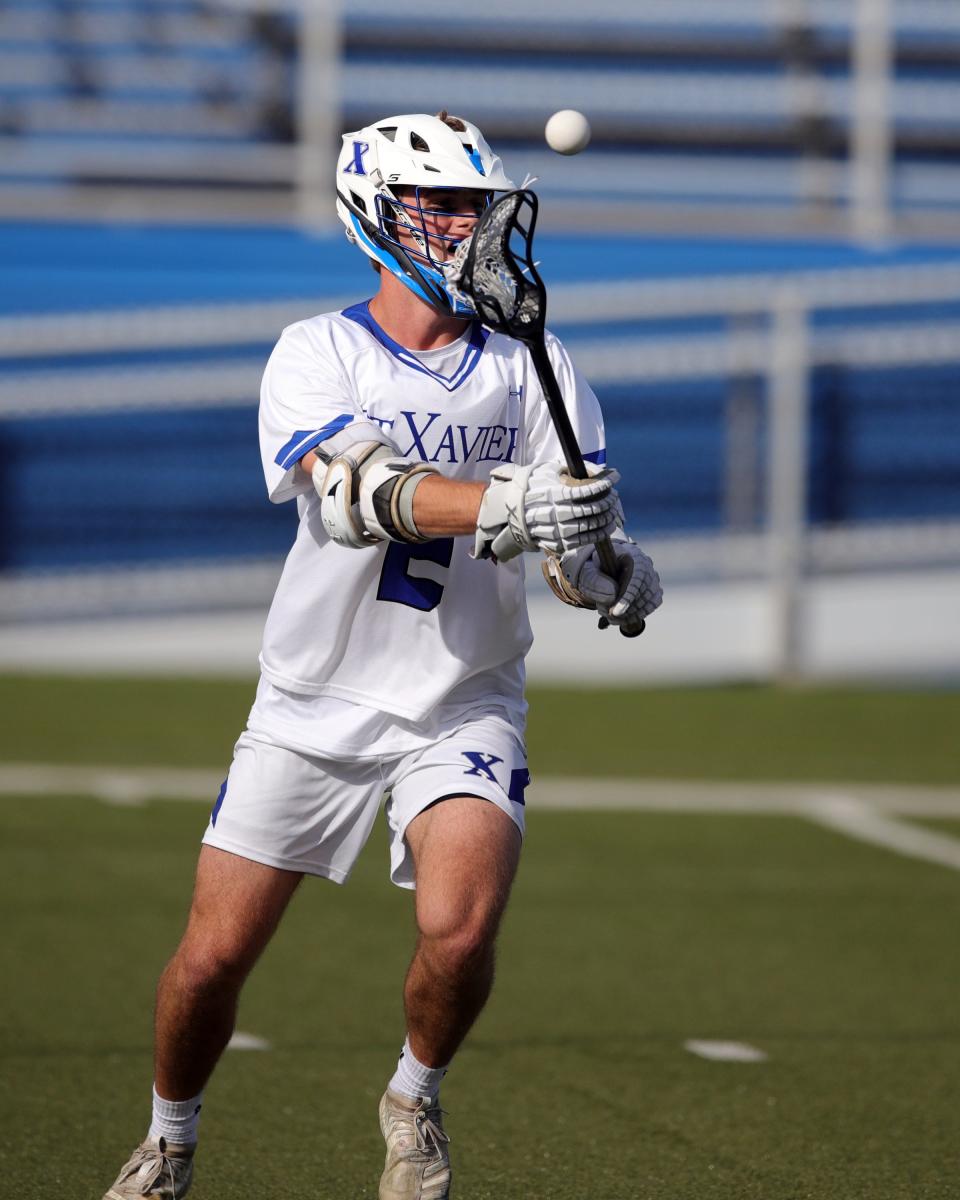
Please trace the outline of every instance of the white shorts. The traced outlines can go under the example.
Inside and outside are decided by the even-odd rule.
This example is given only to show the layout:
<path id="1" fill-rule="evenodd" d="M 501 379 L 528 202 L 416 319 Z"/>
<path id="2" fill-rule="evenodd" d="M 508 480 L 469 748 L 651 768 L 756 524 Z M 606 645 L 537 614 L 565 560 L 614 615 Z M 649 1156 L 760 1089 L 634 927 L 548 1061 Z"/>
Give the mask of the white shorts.
<path id="1" fill-rule="evenodd" d="M 323 876 L 339 883 L 345 882 L 368 837 L 385 793 L 390 793 L 384 810 L 390 830 L 391 880 L 400 887 L 414 888 L 413 862 L 404 837 L 407 825 L 423 810 L 446 797 L 470 795 L 490 801 L 508 815 L 524 835 L 524 790 L 529 781 L 524 745 L 507 717 L 489 713 L 464 723 L 446 738 L 398 757 L 352 762 L 316 757 L 292 750 L 261 734 L 243 733 L 237 742 L 231 767 L 214 807 L 202 842 L 273 867 Z"/>

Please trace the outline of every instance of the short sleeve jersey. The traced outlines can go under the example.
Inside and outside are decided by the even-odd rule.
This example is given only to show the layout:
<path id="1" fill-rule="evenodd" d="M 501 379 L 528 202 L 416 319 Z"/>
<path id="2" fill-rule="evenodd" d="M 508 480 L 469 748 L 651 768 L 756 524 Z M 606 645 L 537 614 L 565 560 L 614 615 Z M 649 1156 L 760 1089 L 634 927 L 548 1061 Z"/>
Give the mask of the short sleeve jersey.
<path id="1" fill-rule="evenodd" d="M 411 352 L 389 338 L 363 304 L 296 323 L 284 331 L 267 364 L 261 391 L 260 444 L 269 497 L 276 503 L 297 497 L 299 526 L 266 622 L 261 658 L 262 677 L 277 688 L 305 697 L 326 697 L 411 722 L 423 722 L 440 707 L 499 694 L 506 707 L 522 705 L 522 660 L 532 641 L 523 582 L 523 556 L 502 564 L 471 558 L 472 537 L 441 538 L 422 544 L 381 543 L 361 550 L 341 547 L 328 538 L 320 519 L 320 503 L 310 478 L 298 465 L 307 452 L 352 423 L 371 422 L 389 435 L 403 456 L 435 465 L 444 476 L 459 480 L 486 480 L 496 463 L 526 464 L 561 458 L 561 452 L 529 354 L 522 344 L 472 324 L 459 340 L 438 350 Z M 598 401 L 556 337 L 547 335 L 548 350 L 577 436 L 588 461 L 605 462 L 604 434 Z"/>

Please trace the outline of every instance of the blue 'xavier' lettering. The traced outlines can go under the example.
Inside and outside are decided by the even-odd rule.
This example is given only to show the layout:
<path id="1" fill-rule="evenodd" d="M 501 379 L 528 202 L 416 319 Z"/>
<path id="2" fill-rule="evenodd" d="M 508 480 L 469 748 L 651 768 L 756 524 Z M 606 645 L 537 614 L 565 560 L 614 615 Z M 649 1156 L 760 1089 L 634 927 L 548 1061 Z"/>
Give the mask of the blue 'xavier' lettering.
<path id="1" fill-rule="evenodd" d="M 439 460 L 440 453 L 445 449 L 448 455 L 447 462 L 456 464 L 457 460 L 454 448 L 453 437 L 453 426 L 448 425 L 439 443 L 435 454 L 431 457 L 431 461 L 436 462 Z"/>
<path id="2" fill-rule="evenodd" d="M 417 413 L 410 411 L 402 411 L 401 415 L 406 419 L 408 427 L 414 439 L 413 443 L 407 450 L 402 452 L 405 456 L 409 456 L 415 451 L 423 461 L 428 461 L 429 457 L 426 449 L 423 444 L 422 439 L 436 419 L 440 417 L 441 413 L 428 413 L 428 420 L 422 429 L 418 430 L 415 419 Z"/>
<path id="3" fill-rule="evenodd" d="M 373 415 L 364 409 L 364 414 L 367 419 L 375 423 L 381 428 L 391 429 L 395 424 L 395 419 L 385 418 L 381 418 Z"/>
<path id="4" fill-rule="evenodd" d="M 512 427 L 509 429 L 510 435 L 510 441 L 505 455 L 503 461 L 508 463 L 512 462 L 518 433 L 518 427 Z"/>
<path id="5" fill-rule="evenodd" d="M 426 436 L 442 414 L 435 412 L 426 413 L 426 422 L 418 427 L 416 411 L 403 410 L 400 414 L 404 419 L 413 441 L 403 453 L 408 456 L 416 454 L 424 461 L 438 462 L 443 454 L 447 462 L 453 464 L 475 458 L 475 462 L 496 461 L 511 462 L 516 448 L 519 427 L 499 425 L 478 426 L 472 440 L 469 440 L 469 427 L 465 425 L 438 427 L 435 433 L 441 433 L 432 455 L 426 443 Z M 457 456 L 458 447 L 463 455 L 460 460 Z"/>
<path id="6" fill-rule="evenodd" d="M 485 777 L 494 783 L 498 782 L 492 770 L 492 766 L 496 763 L 502 763 L 503 759 L 495 755 L 486 755 L 480 752 L 462 752 L 463 756 L 472 764 L 472 768 L 464 771 L 464 775 Z"/>
<path id="7" fill-rule="evenodd" d="M 507 427 L 500 425 L 490 426 L 487 431 L 489 435 L 482 450 L 477 459 L 478 462 L 491 461 L 502 461 L 504 456 L 493 451 L 499 451 L 505 434 L 508 432 Z"/>
<path id="8" fill-rule="evenodd" d="M 460 434 L 460 440 L 462 452 L 462 461 L 466 462 L 481 439 L 485 431 L 485 427 L 478 427 L 477 433 L 472 442 L 468 448 L 467 441 L 467 426 L 461 425 L 458 427 Z"/>

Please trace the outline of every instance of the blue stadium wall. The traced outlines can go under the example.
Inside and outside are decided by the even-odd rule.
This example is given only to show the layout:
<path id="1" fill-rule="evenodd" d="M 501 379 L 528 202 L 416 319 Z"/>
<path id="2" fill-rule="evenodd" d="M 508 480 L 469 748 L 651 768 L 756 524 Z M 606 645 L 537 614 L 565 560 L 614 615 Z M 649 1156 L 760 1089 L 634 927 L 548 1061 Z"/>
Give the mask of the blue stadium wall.
<path id="1" fill-rule="evenodd" d="M 61 569 L 280 554 L 289 546 L 296 517 L 294 505 L 270 506 L 265 497 L 258 454 L 255 397 L 245 406 L 75 414 L 0 420 L 0 569 L 7 571 Z M 3 315 L 108 310 L 159 305 L 233 302 L 368 293 L 373 280 L 358 255 L 338 239 L 310 239 L 287 230 L 212 230 L 0 225 L 0 309 Z M 832 523 L 960 516 L 960 365 L 876 371 L 833 367 L 815 371 L 809 463 L 811 521 Z M 609 457 L 625 475 L 622 490 L 631 528 L 642 535 L 721 529 L 725 521 L 728 382 L 720 380 L 598 386 L 608 426 Z M 730 274 L 943 259 L 955 253 L 939 247 L 916 247 L 869 256 L 841 243 L 609 238 L 543 238 L 541 246 L 549 282 Z M 204 350 L 2 360 L 0 379 L 26 378 L 37 371 L 189 363 L 217 357 L 216 347 Z M 243 355 L 254 369 L 266 360 L 273 335 L 228 354 L 232 363 Z M 757 462 L 762 483 L 763 381 L 755 379 Z M 576 336 L 625 338 L 631 329 L 558 328 L 575 345 Z M 751 518 L 761 520 L 762 488 Z"/>

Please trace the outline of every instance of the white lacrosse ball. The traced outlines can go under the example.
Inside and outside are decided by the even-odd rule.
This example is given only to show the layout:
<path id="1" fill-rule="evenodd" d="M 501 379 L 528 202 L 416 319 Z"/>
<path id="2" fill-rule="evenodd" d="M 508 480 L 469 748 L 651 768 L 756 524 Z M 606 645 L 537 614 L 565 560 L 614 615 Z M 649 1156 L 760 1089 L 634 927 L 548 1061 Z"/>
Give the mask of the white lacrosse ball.
<path id="1" fill-rule="evenodd" d="M 590 125 L 586 117 L 577 110 L 560 110 L 551 116 L 545 125 L 545 139 L 552 150 L 563 155 L 573 155 L 579 153 L 588 145 L 591 135 Z"/>

